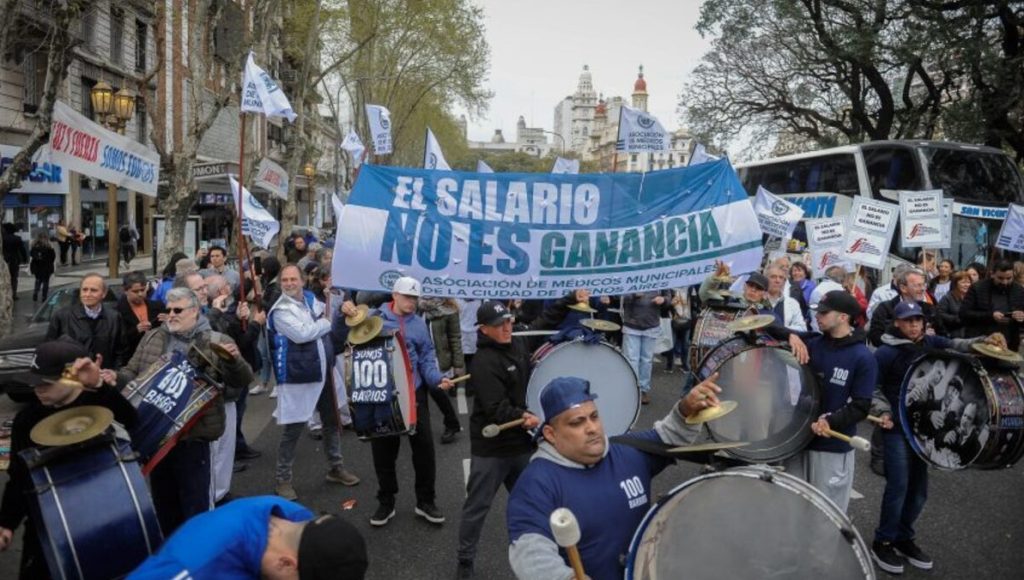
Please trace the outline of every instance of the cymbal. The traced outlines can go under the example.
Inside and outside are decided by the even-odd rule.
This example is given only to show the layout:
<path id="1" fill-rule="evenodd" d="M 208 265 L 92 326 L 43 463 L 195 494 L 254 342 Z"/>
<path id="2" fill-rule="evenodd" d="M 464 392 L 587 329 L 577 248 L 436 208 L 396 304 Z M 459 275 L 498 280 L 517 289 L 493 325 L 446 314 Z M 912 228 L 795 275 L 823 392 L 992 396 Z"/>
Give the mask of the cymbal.
<path id="1" fill-rule="evenodd" d="M 65 367 L 60 376 L 56 382 L 63 385 L 73 387 L 71 388 L 83 389 L 84 386 L 78 379 L 70 365 Z"/>
<path id="2" fill-rule="evenodd" d="M 369 314 L 369 305 L 361 304 L 356 306 L 357 312 L 354 316 L 345 316 L 345 324 L 349 327 L 354 327 L 363 322 Z"/>
<path id="3" fill-rule="evenodd" d="M 745 332 L 765 328 L 775 322 L 775 317 L 771 315 L 763 314 L 757 315 L 750 315 L 737 318 L 727 323 L 727 330 L 734 332 Z"/>
<path id="4" fill-rule="evenodd" d="M 221 359 L 227 361 L 231 361 L 235 358 L 233 354 L 225 348 L 225 346 L 219 343 L 213 342 L 211 341 L 209 344 L 211 350 Z"/>
<path id="5" fill-rule="evenodd" d="M 598 311 L 590 307 L 588 303 L 584 302 L 580 302 L 575 304 L 569 305 L 568 307 L 573 310 L 586 313 L 595 313 Z"/>
<path id="6" fill-rule="evenodd" d="M 725 300 L 733 296 L 732 292 L 727 289 L 713 289 L 708 291 L 709 297 L 716 300 Z"/>
<path id="7" fill-rule="evenodd" d="M 669 452 L 678 453 L 715 451 L 720 450 L 741 447 L 748 445 L 748 442 L 708 442 L 699 444 L 685 446 L 681 446 L 668 449 Z"/>
<path id="8" fill-rule="evenodd" d="M 973 350 L 985 356 L 1009 362 L 1019 363 L 1024 361 L 1024 357 L 1014 351 L 1003 348 L 999 346 L 981 342 L 971 344 Z"/>
<path id="9" fill-rule="evenodd" d="M 383 328 L 383 319 L 378 316 L 371 316 L 352 328 L 349 332 L 348 337 L 348 342 L 354 345 L 359 345 L 364 344 L 377 337 Z"/>
<path id="10" fill-rule="evenodd" d="M 38 445 L 49 446 L 63 446 L 82 442 L 92 438 L 104 432 L 113 423 L 113 412 L 108 408 L 97 406 L 82 406 L 62 410 L 38 422 L 30 431 L 30 439 Z"/>
<path id="11" fill-rule="evenodd" d="M 692 416 L 685 418 L 685 423 L 692 425 L 705 423 L 719 418 L 735 410 L 738 406 L 738 402 L 730 400 L 720 401 L 719 406 L 708 407 L 704 409 Z"/>
<path id="12" fill-rule="evenodd" d="M 613 322 L 601 319 L 586 319 L 579 322 L 581 325 L 595 331 L 608 332 L 615 332 L 621 330 L 621 325 Z"/>

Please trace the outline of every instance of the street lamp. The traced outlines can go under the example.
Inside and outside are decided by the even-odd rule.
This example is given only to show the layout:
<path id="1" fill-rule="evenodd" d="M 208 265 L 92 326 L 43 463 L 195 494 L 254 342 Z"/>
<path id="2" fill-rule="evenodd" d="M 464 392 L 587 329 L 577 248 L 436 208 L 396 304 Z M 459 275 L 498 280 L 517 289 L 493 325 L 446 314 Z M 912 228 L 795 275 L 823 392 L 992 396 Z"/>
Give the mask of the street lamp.
<path id="1" fill-rule="evenodd" d="M 303 168 L 303 172 L 307 179 L 307 224 L 312 224 L 314 220 L 312 216 L 313 208 L 315 204 L 314 180 L 315 176 L 315 165 L 311 162 L 307 162 Z"/>
<path id="2" fill-rule="evenodd" d="M 541 129 L 542 133 L 546 134 L 550 134 L 556 137 L 560 140 L 561 144 L 561 152 L 564 156 L 565 152 L 565 140 L 563 136 L 559 133 L 552 131 L 545 130 Z"/>
<path id="3" fill-rule="evenodd" d="M 134 115 L 136 95 L 127 88 L 123 88 L 115 93 L 109 84 L 101 80 L 91 90 L 90 97 L 97 120 L 109 129 L 123 135 L 126 124 Z M 114 278 L 118 277 L 119 261 L 119 254 L 117 229 L 117 185 L 108 181 L 108 221 L 107 225 L 108 243 L 108 259 L 109 277 Z M 93 224 L 93 244 L 95 244 L 95 224 Z"/>

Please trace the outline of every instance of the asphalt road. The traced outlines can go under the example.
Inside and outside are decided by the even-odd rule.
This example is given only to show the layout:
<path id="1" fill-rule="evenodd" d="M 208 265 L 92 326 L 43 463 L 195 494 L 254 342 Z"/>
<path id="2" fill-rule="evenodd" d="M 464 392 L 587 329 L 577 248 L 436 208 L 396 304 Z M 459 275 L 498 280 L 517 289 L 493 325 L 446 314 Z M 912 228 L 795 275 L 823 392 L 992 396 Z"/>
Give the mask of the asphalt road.
<path id="1" fill-rule="evenodd" d="M 354 489 L 323 482 L 326 466 L 321 444 L 303 435 L 298 452 L 294 479 L 300 502 L 317 511 L 337 511 L 352 519 L 367 538 L 371 563 L 367 578 L 388 580 L 451 578 L 455 571 L 459 513 L 464 496 L 464 481 L 469 455 L 469 440 L 464 431 L 453 445 L 436 445 L 438 505 L 448 519 L 442 527 L 432 525 L 414 515 L 413 475 L 408 446 L 404 442 L 399 461 L 400 490 L 396 517 L 384 528 L 372 528 L 367 521 L 376 506 L 376 488 L 369 446 L 347 431 L 342 438 L 347 467 L 364 479 Z M 1020 578 L 1024 567 L 1024 471 L 1019 465 L 1011 470 L 945 472 L 931 471 L 930 497 L 918 526 L 918 543 L 935 558 L 935 568 L 927 573 L 908 567 L 906 578 L 984 578 L 988 580 Z M 265 453 L 234 479 L 233 492 L 240 495 L 272 493 L 274 457 L 280 431 L 270 418 L 274 402 L 263 395 L 251 399 L 244 428 L 254 446 Z M 504 523 L 507 494 L 501 490 L 495 500 L 482 537 L 476 565 L 477 578 L 499 580 L 514 578 L 507 561 L 507 538 Z M 854 488 L 862 497 L 852 500 L 849 512 L 854 524 L 868 543 L 877 521 L 884 480 L 869 471 L 865 455 L 859 456 Z M 681 375 L 655 371 L 652 405 L 644 406 L 636 428 L 648 428 L 669 409 L 677 396 Z M 656 498 L 699 473 L 700 465 L 681 463 L 666 470 L 655 480 L 654 493 Z M 15 578 L 20 543 L 0 556 L 0 578 Z M 432 418 L 435 442 L 440 435 L 440 415 L 435 409 Z M 342 504 L 351 498 L 357 501 L 352 510 L 342 511 Z M 9 402 L 0 406 L 0 414 L 11 409 Z M 862 435 L 868 435 L 869 427 L 862 424 Z M 758 518 L 759 514 L 752 512 L 743 517 Z M 462 415 L 464 429 L 469 417 Z"/>

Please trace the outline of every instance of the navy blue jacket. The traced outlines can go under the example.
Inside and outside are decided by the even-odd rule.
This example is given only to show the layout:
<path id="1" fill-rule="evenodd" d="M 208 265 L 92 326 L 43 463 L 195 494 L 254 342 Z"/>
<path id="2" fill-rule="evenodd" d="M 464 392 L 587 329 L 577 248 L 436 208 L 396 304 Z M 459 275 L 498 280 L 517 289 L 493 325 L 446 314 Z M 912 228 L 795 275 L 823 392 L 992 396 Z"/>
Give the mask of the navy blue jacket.
<path id="1" fill-rule="evenodd" d="M 275 311 L 272 307 L 267 323 L 268 339 L 272 353 L 272 362 L 278 384 L 289 383 L 311 383 L 325 380 L 321 373 L 318 343 L 322 341 L 324 345 L 324 352 L 330 359 L 334 353 L 334 348 L 329 334 L 317 339 L 302 343 L 294 342 L 275 330 Z M 305 303 L 312 313 L 316 299 L 312 292 L 304 289 L 303 294 Z M 279 301 L 285 298 L 283 294 Z"/>
<path id="2" fill-rule="evenodd" d="M 952 348 L 954 344 L 950 339 L 939 336 L 925 335 L 921 341 L 913 343 L 908 340 L 896 329 L 891 329 L 890 333 L 883 336 L 883 344 L 875 351 L 874 356 L 877 364 L 879 384 L 892 409 L 892 419 L 898 426 L 899 422 L 899 401 L 901 387 L 907 372 L 914 360 L 929 350 L 933 350 Z"/>
<path id="3" fill-rule="evenodd" d="M 805 339 L 810 358 L 809 365 L 817 376 L 822 390 L 821 412 L 826 415 L 832 430 L 851 436 L 856 435 L 856 424 L 866 417 L 877 379 L 877 369 L 875 360 L 866 345 L 864 332 L 858 329 L 848 337 L 837 339 L 818 334 Z M 848 444 L 834 438 L 816 437 L 809 446 L 810 450 L 844 453 L 852 449 Z"/>

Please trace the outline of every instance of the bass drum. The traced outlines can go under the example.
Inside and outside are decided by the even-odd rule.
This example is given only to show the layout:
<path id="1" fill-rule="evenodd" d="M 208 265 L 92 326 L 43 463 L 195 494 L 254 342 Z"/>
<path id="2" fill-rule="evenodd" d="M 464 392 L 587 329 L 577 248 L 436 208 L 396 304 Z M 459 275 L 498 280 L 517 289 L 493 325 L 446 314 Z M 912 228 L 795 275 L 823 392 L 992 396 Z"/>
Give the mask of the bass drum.
<path id="1" fill-rule="evenodd" d="M 571 376 L 582 378 L 590 382 L 591 392 L 597 395 L 596 403 L 606 432 L 610 436 L 626 433 L 635 423 L 640 411 L 640 392 L 638 379 L 628 362 L 618 349 L 606 343 L 588 343 L 581 340 L 555 344 L 548 343 L 536 351 L 532 358 L 534 364 L 527 390 L 527 403 L 531 413 L 544 420 L 540 397 L 542 389 L 555 378 Z"/>
<path id="2" fill-rule="evenodd" d="M 712 439 L 718 442 L 748 442 L 746 446 L 723 450 L 729 455 L 737 459 L 754 463 L 768 463 L 782 461 L 804 449 L 815 438 L 810 426 L 819 415 L 821 391 L 813 372 L 807 367 L 800 364 L 786 347 L 765 334 L 756 337 L 738 336 L 714 348 L 697 368 L 697 380 L 702 381 L 716 372 L 720 373 L 717 383 L 722 390 L 718 396 L 720 400 L 732 400 L 738 403 L 736 410 L 706 424 Z"/>
<path id="3" fill-rule="evenodd" d="M 345 353 L 345 368 L 346 382 L 350 390 L 351 410 L 354 430 L 361 440 L 415 433 L 417 417 L 415 385 L 407 349 L 400 332 L 381 335 L 362 345 L 350 345 Z"/>
<path id="4" fill-rule="evenodd" d="M 956 470 L 968 467 L 985 468 L 1010 467 L 1020 460 L 1024 452 L 1024 390 L 1015 364 L 948 351 L 935 351 L 919 357 L 908 370 L 901 387 L 899 415 L 903 431 L 915 452 L 925 461 L 941 469 Z"/>
<path id="5" fill-rule="evenodd" d="M 786 578 L 871 579 L 875 577 L 868 546 L 843 512 L 817 489 L 800 479 L 764 466 L 746 466 L 701 476 L 690 480 L 675 488 L 653 506 L 641 522 L 631 542 L 625 573 L 626 580 L 753 578 Z"/>
<path id="6" fill-rule="evenodd" d="M 703 310 L 693 326 L 693 332 L 688 352 L 688 364 L 690 369 L 697 369 L 700 363 L 711 350 L 723 342 L 733 337 L 734 333 L 727 328 L 728 323 L 732 321 L 745 312 L 745 309 L 717 306 L 715 307 L 708 307 Z"/>

